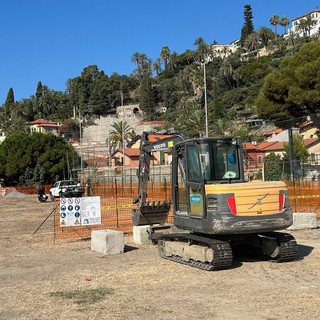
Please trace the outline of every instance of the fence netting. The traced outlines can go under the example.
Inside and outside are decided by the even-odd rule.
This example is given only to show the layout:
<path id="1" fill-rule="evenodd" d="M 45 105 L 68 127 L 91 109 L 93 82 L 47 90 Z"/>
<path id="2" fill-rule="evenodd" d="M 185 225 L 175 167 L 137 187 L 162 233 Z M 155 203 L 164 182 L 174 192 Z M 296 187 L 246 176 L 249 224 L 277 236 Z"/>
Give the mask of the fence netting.
<path id="1" fill-rule="evenodd" d="M 116 176 L 110 176 L 92 180 L 89 191 L 86 187 L 86 192 L 85 196 L 100 196 L 101 210 L 101 224 L 97 225 L 83 226 L 60 226 L 60 214 L 59 199 L 55 200 L 54 221 L 54 233 L 55 239 L 82 238 L 90 238 L 92 230 L 111 229 L 121 231 L 125 233 L 132 233 L 133 228 L 131 214 L 132 208 L 137 207 L 133 203 L 133 199 L 137 196 L 138 190 L 138 184 L 135 173 L 124 177 L 120 175 Z M 293 212 L 310 212 L 314 213 L 320 218 L 320 181 L 308 181 L 296 180 L 294 181 L 286 181 L 289 191 L 289 196 L 290 202 Z M 152 201 L 172 201 L 170 175 L 163 175 L 164 172 L 159 172 L 150 176 L 148 191 L 148 201 Z M 19 191 L 28 194 L 32 194 L 36 193 L 36 188 L 32 187 L 14 187 Z M 169 214 L 168 222 L 172 222 L 172 208 Z M 50 186 L 46 186 L 46 192 L 48 192 Z"/>

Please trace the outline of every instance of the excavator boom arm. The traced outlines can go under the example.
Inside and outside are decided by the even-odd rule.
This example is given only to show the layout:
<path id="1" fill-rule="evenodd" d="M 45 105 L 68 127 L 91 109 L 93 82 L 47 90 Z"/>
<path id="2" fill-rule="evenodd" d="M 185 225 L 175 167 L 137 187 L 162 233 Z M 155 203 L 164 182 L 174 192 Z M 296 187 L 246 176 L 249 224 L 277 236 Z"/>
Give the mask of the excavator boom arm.
<path id="1" fill-rule="evenodd" d="M 149 132 L 143 132 L 141 139 L 138 175 L 138 195 L 135 197 L 133 202 L 137 204 L 137 208 L 132 211 L 134 225 L 153 224 L 163 223 L 166 219 L 170 208 L 170 203 L 165 202 L 156 204 L 147 202 L 147 189 L 150 176 L 150 165 L 154 152 L 170 150 L 179 142 L 186 140 L 188 138 L 180 133 L 170 133 L 160 134 Z M 150 136 L 152 135 L 158 139 L 152 143 L 150 140 Z"/>

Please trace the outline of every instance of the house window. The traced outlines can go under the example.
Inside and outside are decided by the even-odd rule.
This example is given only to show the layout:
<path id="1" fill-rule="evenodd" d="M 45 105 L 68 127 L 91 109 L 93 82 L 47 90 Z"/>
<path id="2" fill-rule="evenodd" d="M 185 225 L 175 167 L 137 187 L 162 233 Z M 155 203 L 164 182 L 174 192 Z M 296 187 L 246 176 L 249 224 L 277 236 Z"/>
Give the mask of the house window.
<path id="1" fill-rule="evenodd" d="M 262 157 L 260 154 L 257 158 L 259 164 L 262 163 Z"/>

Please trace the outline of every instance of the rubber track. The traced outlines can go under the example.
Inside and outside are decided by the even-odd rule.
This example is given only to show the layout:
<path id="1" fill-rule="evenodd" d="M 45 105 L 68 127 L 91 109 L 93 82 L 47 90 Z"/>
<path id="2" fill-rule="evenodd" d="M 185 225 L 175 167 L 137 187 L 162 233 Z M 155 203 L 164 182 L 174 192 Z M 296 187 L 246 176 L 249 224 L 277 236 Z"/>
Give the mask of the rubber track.
<path id="1" fill-rule="evenodd" d="M 163 235 L 158 238 L 158 248 L 160 256 L 165 259 L 187 265 L 208 271 L 218 270 L 225 269 L 229 268 L 232 264 L 233 258 L 232 250 L 228 242 L 203 237 L 191 234 L 185 234 L 167 234 Z M 211 248 L 214 253 L 214 261 L 210 262 L 202 262 L 193 260 L 185 261 L 182 257 L 178 256 L 167 256 L 164 254 L 163 245 L 166 240 L 170 241 L 189 240 L 196 244 L 204 245 Z"/>
<path id="2" fill-rule="evenodd" d="M 281 256 L 273 260 L 275 262 L 286 262 L 296 260 L 298 256 L 298 248 L 297 243 L 295 239 L 291 234 L 278 232 L 271 232 L 265 234 L 270 237 L 275 238 L 279 245 L 281 249 Z"/>

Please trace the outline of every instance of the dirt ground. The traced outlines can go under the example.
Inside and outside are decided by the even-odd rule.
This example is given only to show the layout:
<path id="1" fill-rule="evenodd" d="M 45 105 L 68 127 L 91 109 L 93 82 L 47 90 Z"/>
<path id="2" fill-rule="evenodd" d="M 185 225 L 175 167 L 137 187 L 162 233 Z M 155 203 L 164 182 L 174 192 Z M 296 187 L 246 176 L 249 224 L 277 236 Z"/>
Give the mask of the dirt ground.
<path id="1" fill-rule="evenodd" d="M 154 245 L 134 245 L 130 236 L 125 237 L 125 254 L 106 256 L 90 250 L 90 240 L 68 241 L 53 241 L 53 220 L 51 216 L 33 236 L 33 234 L 49 214 L 52 209 L 52 203 L 39 203 L 35 195 L 22 197 L 0 197 L 0 249 L 0 319 L 91 319 L 238 319 L 254 320 L 303 319 L 319 319 L 320 293 L 320 229 L 292 231 L 299 244 L 299 261 L 281 264 L 240 257 L 235 259 L 232 269 L 210 272 L 200 270 L 161 259 Z"/>

